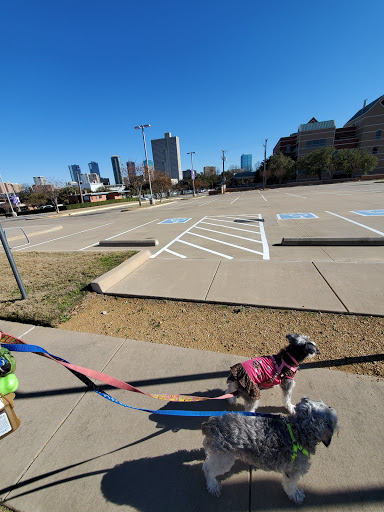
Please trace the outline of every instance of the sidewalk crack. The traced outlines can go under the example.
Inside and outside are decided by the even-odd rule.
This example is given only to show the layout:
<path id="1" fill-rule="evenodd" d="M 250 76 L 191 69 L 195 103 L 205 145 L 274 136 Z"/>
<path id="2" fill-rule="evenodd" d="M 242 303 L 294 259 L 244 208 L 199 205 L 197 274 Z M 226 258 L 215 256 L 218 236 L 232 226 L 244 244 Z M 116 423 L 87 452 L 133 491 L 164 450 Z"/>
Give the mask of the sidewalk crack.
<path id="1" fill-rule="evenodd" d="M 209 294 L 210 290 L 215 279 L 218 272 L 219 268 L 221 264 L 221 260 L 220 259 L 217 268 L 210 284 L 206 294 L 204 300 L 207 300 L 207 298 Z"/>
<path id="2" fill-rule="evenodd" d="M 312 261 L 313 266 L 314 266 L 320 275 L 329 287 L 348 313 L 350 313 L 350 311 L 346 305 L 342 300 L 335 290 L 328 281 L 316 265 L 315 262 Z"/>

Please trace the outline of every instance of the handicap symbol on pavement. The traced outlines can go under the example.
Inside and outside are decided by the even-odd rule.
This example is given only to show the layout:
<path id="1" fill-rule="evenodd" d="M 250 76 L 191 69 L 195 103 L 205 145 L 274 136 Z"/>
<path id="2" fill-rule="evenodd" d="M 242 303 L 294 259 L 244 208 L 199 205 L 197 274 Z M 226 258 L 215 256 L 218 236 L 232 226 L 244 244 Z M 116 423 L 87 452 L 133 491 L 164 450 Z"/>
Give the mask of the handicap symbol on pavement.
<path id="1" fill-rule="evenodd" d="M 170 224 L 185 223 L 192 218 L 170 218 L 172 219 L 167 219 L 163 221 L 158 223 L 159 224 Z"/>
<path id="2" fill-rule="evenodd" d="M 384 216 L 384 209 L 376 209 L 372 210 L 362 210 L 352 211 L 352 213 L 353 213 L 364 216 Z"/>
<path id="3" fill-rule="evenodd" d="M 315 214 L 307 212 L 308 213 L 291 213 L 281 214 L 277 214 L 277 218 L 282 220 L 289 219 L 307 219 L 318 218 Z"/>

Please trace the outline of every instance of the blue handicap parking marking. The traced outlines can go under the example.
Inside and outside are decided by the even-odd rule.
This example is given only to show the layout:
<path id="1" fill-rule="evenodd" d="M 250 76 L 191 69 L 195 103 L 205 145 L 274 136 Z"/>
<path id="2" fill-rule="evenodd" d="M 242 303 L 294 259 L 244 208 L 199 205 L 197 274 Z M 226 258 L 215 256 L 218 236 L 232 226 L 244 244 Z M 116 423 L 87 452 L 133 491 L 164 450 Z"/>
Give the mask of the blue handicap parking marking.
<path id="1" fill-rule="evenodd" d="M 291 213 L 277 214 L 278 219 L 284 220 L 285 219 L 307 219 L 318 218 L 315 214 L 307 212 L 308 213 Z"/>
<path id="2" fill-rule="evenodd" d="M 352 211 L 352 213 L 353 213 L 364 216 L 384 216 L 384 209 L 376 209 L 372 210 L 360 210 Z"/>
<path id="3" fill-rule="evenodd" d="M 172 219 L 167 219 L 161 222 L 158 223 L 161 224 L 172 224 L 181 223 L 185 223 L 192 218 L 170 218 Z"/>

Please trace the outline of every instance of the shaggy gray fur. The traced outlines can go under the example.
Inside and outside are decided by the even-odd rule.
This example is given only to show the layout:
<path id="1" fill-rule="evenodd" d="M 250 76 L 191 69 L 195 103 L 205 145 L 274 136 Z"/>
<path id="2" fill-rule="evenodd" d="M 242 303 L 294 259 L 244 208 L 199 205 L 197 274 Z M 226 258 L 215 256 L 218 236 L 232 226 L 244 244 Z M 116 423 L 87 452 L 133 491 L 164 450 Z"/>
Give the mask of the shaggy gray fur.
<path id="1" fill-rule="evenodd" d="M 256 468 L 266 471 L 275 471 L 283 474 L 283 487 L 289 498 L 296 503 L 301 503 L 304 498 L 304 493 L 298 489 L 296 485 L 301 476 L 308 472 L 311 463 L 309 457 L 305 455 L 299 450 L 296 459 L 292 463 L 293 443 L 283 417 L 278 416 L 273 419 L 260 416 L 251 417 L 230 413 L 219 417 L 212 417 L 206 422 L 202 424 L 202 431 L 205 436 L 203 443 L 206 452 L 207 458 L 203 466 L 209 492 L 219 495 L 221 491 L 221 486 L 216 477 L 228 472 L 237 458 Z M 296 406 L 296 413 L 287 417 L 292 429 L 296 441 L 311 454 L 315 453 L 316 445 L 321 442 L 326 446 L 330 444 L 332 437 L 338 426 L 337 412 L 320 401 L 313 401 L 307 398 L 303 398 Z"/>

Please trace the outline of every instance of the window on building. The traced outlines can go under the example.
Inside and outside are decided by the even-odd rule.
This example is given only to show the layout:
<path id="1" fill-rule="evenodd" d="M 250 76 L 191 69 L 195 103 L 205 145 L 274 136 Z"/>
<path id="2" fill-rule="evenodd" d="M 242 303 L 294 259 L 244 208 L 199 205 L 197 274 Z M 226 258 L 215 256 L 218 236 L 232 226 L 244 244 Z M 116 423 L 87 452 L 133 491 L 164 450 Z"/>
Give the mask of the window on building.
<path id="1" fill-rule="evenodd" d="M 291 151 L 291 147 L 292 146 L 288 145 L 286 147 L 286 153 L 292 152 Z"/>
<path id="2" fill-rule="evenodd" d="M 316 140 L 310 140 L 306 142 L 306 147 L 308 148 L 312 148 L 325 147 L 326 145 L 326 139 L 318 139 Z"/>
<path id="3" fill-rule="evenodd" d="M 378 152 L 378 147 L 373 147 L 372 152 L 372 154 L 377 154 Z"/>
<path id="4" fill-rule="evenodd" d="M 378 130 L 376 133 L 376 139 L 381 139 L 382 134 L 382 130 Z"/>

